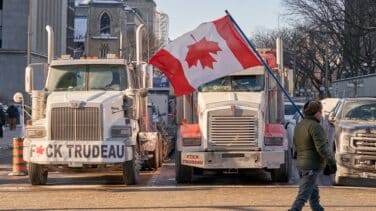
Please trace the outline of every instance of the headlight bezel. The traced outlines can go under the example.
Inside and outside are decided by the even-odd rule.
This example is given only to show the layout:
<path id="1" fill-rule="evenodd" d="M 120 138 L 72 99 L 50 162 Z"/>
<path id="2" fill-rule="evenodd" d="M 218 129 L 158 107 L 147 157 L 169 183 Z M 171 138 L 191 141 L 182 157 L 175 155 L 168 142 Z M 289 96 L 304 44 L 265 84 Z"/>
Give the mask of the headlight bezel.
<path id="1" fill-rule="evenodd" d="M 26 127 L 25 130 L 25 137 L 28 138 L 43 138 L 47 136 L 47 132 L 45 128 L 43 127 Z"/>
<path id="2" fill-rule="evenodd" d="M 264 141 L 264 145 L 270 147 L 280 147 L 284 145 L 284 139 L 281 137 L 265 137 Z"/>
<path id="3" fill-rule="evenodd" d="M 202 144 L 202 142 L 200 137 L 188 137 L 190 138 L 186 137 L 188 138 L 182 138 L 182 146 L 187 147 L 192 147 L 196 146 L 195 147 L 203 145 Z"/>
<path id="4" fill-rule="evenodd" d="M 352 151 L 351 146 L 352 139 L 353 135 L 349 133 L 342 133 L 339 137 L 339 142 L 338 142 L 340 146 L 338 146 L 341 153 L 342 152 L 350 152 Z"/>
<path id="5" fill-rule="evenodd" d="M 122 138 L 131 137 L 132 135 L 132 127 L 128 126 L 112 126 L 111 129 L 111 137 L 116 138 Z"/>

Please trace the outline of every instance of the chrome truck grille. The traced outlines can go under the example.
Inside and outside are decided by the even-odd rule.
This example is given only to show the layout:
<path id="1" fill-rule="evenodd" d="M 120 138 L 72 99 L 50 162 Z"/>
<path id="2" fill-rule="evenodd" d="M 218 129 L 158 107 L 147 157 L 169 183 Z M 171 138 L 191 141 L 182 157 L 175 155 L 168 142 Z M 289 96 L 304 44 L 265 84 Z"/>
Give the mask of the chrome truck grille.
<path id="1" fill-rule="evenodd" d="M 216 150 L 251 150 L 257 148 L 257 119 L 255 115 L 239 116 L 231 116 L 213 115 L 209 115 L 208 127 L 209 149 Z"/>
<path id="2" fill-rule="evenodd" d="M 351 142 L 352 147 L 355 149 L 358 154 L 376 154 L 376 137 L 367 137 L 363 136 L 361 137 L 352 137 Z"/>
<path id="3" fill-rule="evenodd" d="M 96 141 L 101 140 L 101 129 L 99 108 L 95 107 L 74 108 L 66 107 L 60 107 L 56 108 L 52 108 L 51 115 L 51 123 L 50 121 L 51 129 L 51 140 L 65 140 L 69 141 L 73 140 L 92 141 Z"/>

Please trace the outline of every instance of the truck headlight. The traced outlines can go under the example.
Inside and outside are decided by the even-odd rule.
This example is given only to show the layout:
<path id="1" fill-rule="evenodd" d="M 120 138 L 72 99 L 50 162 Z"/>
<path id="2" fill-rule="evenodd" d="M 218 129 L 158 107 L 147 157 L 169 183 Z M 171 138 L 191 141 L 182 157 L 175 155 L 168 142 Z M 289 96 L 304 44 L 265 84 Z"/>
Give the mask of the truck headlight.
<path id="1" fill-rule="evenodd" d="M 39 128 L 26 128 L 25 131 L 25 136 L 28 138 L 42 138 L 46 136 L 46 132 L 45 128 L 41 127 Z"/>
<path id="2" fill-rule="evenodd" d="M 283 138 L 277 137 L 273 137 L 269 138 L 265 138 L 264 144 L 266 145 L 264 146 L 283 146 Z"/>
<path id="3" fill-rule="evenodd" d="M 113 126 L 111 129 L 111 133 L 112 137 L 127 137 L 132 136 L 132 129 L 131 127 L 123 126 Z"/>
<path id="4" fill-rule="evenodd" d="M 340 146 L 338 146 L 336 147 L 340 147 L 340 151 L 343 152 L 349 152 L 350 150 L 350 145 L 351 135 L 349 134 L 341 134 L 340 137 L 340 141 L 339 139 Z"/>
<path id="5" fill-rule="evenodd" d="M 201 138 L 183 138 L 182 141 L 182 145 L 185 146 L 200 146 L 201 144 Z"/>

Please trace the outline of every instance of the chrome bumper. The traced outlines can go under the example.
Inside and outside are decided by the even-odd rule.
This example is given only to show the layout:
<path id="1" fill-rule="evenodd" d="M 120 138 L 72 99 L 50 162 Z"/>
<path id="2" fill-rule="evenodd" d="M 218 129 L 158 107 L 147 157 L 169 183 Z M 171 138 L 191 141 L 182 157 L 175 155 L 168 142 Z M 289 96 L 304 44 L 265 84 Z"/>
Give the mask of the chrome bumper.
<path id="1" fill-rule="evenodd" d="M 263 152 L 236 151 L 232 152 L 181 152 L 181 164 L 205 169 L 255 169 L 266 168 L 273 169 L 280 168 L 280 165 L 284 163 L 284 152 Z"/>
<path id="2" fill-rule="evenodd" d="M 337 173 L 339 176 L 343 176 L 357 178 L 375 178 L 376 180 L 376 156 L 365 155 L 361 155 L 348 153 L 344 153 L 340 154 L 336 154 L 336 159 L 338 167 Z"/>

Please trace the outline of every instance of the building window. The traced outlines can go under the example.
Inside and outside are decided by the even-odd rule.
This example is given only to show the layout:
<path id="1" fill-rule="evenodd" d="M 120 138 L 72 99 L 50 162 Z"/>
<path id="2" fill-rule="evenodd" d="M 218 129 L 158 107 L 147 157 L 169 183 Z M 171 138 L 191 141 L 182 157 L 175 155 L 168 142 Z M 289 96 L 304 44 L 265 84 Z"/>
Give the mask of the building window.
<path id="1" fill-rule="evenodd" d="M 3 0 L 0 0 L 0 10 L 4 9 L 3 8 Z"/>
<path id="2" fill-rule="evenodd" d="M 100 52 L 100 56 L 101 58 L 105 58 L 109 52 L 110 48 L 109 50 L 109 45 L 107 43 L 103 43 L 101 46 Z"/>
<path id="3" fill-rule="evenodd" d="M 108 14 L 106 13 L 105 13 L 101 16 L 100 23 L 100 34 L 110 34 L 110 18 Z"/>

